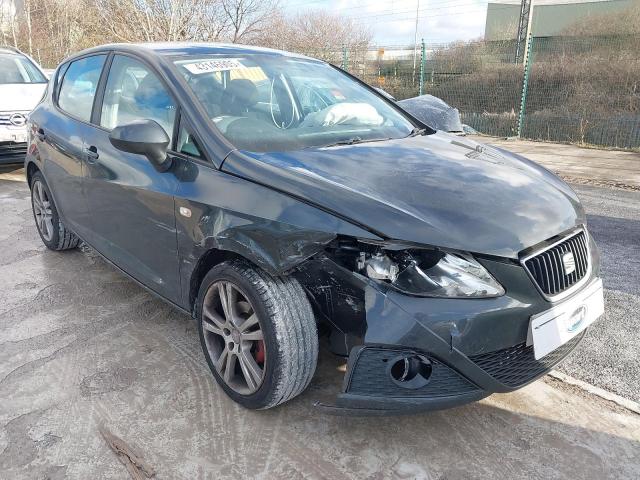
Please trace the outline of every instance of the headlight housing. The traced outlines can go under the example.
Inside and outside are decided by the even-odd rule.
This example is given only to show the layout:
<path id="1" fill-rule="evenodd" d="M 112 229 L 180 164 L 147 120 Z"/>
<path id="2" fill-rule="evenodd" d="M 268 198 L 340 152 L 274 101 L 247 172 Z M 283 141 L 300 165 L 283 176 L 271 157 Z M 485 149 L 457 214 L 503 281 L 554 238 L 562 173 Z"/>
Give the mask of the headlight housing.
<path id="1" fill-rule="evenodd" d="M 356 255 L 354 266 L 356 271 L 376 281 L 386 283 L 406 294 L 419 296 L 449 298 L 486 298 L 504 295 L 505 291 L 501 284 L 476 260 L 469 253 L 454 253 L 433 249 L 387 249 L 383 246 L 377 246 L 358 244 L 358 248 L 351 244 L 348 249 L 352 258 Z"/>

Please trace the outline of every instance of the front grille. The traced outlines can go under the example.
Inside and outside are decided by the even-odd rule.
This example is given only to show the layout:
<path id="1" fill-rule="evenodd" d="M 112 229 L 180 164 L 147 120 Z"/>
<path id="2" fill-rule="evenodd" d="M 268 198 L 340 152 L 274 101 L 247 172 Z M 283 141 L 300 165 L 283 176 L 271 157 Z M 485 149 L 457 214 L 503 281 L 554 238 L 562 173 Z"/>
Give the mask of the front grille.
<path id="1" fill-rule="evenodd" d="M 5 142 L 0 142 L 0 162 L 5 163 L 8 161 L 23 162 L 27 153 L 27 143 Z"/>
<path id="2" fill-rule="evenodd" d="M 501 350 L 469 357 L 475 363 L 487 373 L 506 386 L 515 388 L 523 385 L 549 370 L 569 354 L 583 338 L 586 332 L 583 332 L 539 360 L 535 360 L 533 346 L 528 346 L 524 343 Z"/>
<path id="3" fill-rule="evenodd" d="M 10 120 L 10 119 L 14 114 L 19 113 L 25 116 L 26 117 L 28 113 L 29 112 L 0 112 L 0 126 L 14 126 L 14 125 Z"/>
<path id="4" fill-rule="evenodd" d="M 398 357 L 412 352 L 400 350 L 372 347 L 367 347 L 361 351 L 353 368 L 348 384 L 347 393 L 362 395 L 401 398 L 423 398 L 452 396 L 476 392 L 480 389 L 454 370 L 433 358 L 429 358 L 432 364 L 432 372 L 429 381 L 425 386 L 415 389 L 409 389 L 398 386 L 391 378 L 388 371 L 389 362 Z"/>
<path id="5" fill-rule="evenodd" d="M 579 232 L 541 252 L 527 258 L 524 262 L 525 267 L 539 288 L 545 295 L 552 296 L 557 295 L 567 290 L 584 278 L 589 268 L 589 257 L 585 232 L 581 230 Z M 563 258 L 568 253 L 572 253 L 575 264 L 575 270 L 569 274 L 565 273 L 565 268 Z"/>

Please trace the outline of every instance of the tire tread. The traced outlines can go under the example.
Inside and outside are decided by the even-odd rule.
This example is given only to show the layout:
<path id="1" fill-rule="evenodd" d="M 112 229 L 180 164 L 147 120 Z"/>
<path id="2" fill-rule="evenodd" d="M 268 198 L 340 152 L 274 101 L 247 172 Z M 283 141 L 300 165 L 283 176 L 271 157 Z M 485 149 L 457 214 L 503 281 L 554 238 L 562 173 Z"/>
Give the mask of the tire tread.
<path id="1" fill-rule="evenodd" d="M 58 230 L 57 243 L 54 236 L 50 242 L 45 241 L 41 236 L 43 243 L 50 249 L 56 251 L 62 251 L 77 248 L 81 240 L 71 231 L 66 227 L 60 218 L 58 210 L 51 195 L 50 189 L 41 172 L 37 171 L 32 176 L 30 188 L 33 188 L 33 184 L 37 181 L 40 181 L 46 189 L 48 194 L 53 214 L 53 219 L 57 225 Z"/>
<path id="2" fill-rule="evenodd" d="M 314 313 L 304 290 L 298 281 L 290 276 L 273 276 L 242 259 L 235 259 L 215 266 L 216 273 L 221 272 L 228 268 L 233 270 L 248 282 L 262 303 L 273 326 L 278 346 L 279 357 L 276 362 L 278 367 L 274 370 L 273 386 L 272 391 L 266 400 L 256 408 L 265 409 L 274 407 L 295 397 L 304 391 L 309 384 L 315 372 L 318 354 L 318 335 Z M 199 297 L 203 297 L 202 291 Z"/>

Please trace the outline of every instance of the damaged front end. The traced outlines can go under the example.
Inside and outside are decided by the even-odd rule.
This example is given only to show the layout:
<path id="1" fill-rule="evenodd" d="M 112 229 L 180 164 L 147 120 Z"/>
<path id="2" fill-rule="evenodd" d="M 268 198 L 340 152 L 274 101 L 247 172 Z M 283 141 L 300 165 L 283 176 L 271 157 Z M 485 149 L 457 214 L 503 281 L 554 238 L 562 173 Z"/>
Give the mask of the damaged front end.
<path id="1" fill-rule="evenodd" d="M 472 238 L 457 234 L 455 221 L 448 229 L 422 221 L 419 217 L 351 190 L 341 196 L 328 187 L 336 185 L 317 181 L 300 184 L 297 173 L 272 164 L 251 162 L 238 163 L 245 156 L 231 156 L 224 162 L 230 173 L 203 168 L 183 182 L 175 198 L 175 209 L 188 208 L 190 216 L 176 215 L 181 280 L 184 309 L 193 309 L 200 281 L 212 265 L 236 256 L 246 259 L 273 275 L 292 275 L 305 286 L 321 330 L 328 333 L 330 351 L 348 360 L 343 385 L 335 400 L 321 405 L 326 411 L 337 414 L 389 414 L 446 408 L 479 399 L 491 393 L 512 391 L 538 378 L 569 353 L 579 339 L 540 361 L 535 360 L 531 346 L 526 344 L 530 317 L 550 308 L 517 258 L 523 245 L 534 244 L 526 235 L 502 234 L 491 226 L 492 234 L 486 236 L 485 227 L 473 230 Z M 271 180 L 286 176 L 276 189 L 256 181 L 245 181 L 263 171 Z M 312 199 L 301 201 L 315 191 L 328 205 L 321 208 Z M 353 219 L 359 211 L 377 225 L 371 226 Z M 406 225 L 411 225 L 412 239 L 384 240 L 407 235 Z M 387 233 L 387 225 L 398 226 L 394 234 Z M 526 232 L 540 229 L 528 224 Z"/>
<path id="2" fill-rule="evenodd" d="M 434 248 L 418 248 L 399 244 L 375 242 L 368 240 L 361 241 L 347 238 L 337 238 L 326 245 L 324 253 L 297 267 L 297 275 L 311 296 L 319 313 L 332 327 L 331 346 L 335 354 L 346 355 L 354 345 L 361 342 L 366 324 L 366 293 L 368 288 L 383 295 L 388 291 L 410 296 L 432 298 L 486 298 L 504 295 L 504 289 L 481 264 L 468 254 L 448 252 Z"/>
<path id="3" fill-rule="evenodd" d="M 442 249 L 338 237 L 327 245 L 324 251 L 299 265 L 294 272 L 311 297 L 318 317 L 329 331 L 329 344 L 332 352 L 347 358 L 346 372 L 342 388 L 333 403 L 317 403 L 318 407 L 332 414 L 380 415 L 442 409 L 478 400 L 494 392 L 510 391 L 531 381 L 550 368 L 550 364 L 532 363 L 524 374 L 512 383 L 501 381 L 479 366 L 475 358 L 525 343 L 529 316 L 546 308 L 532 290 L 530 281 L 518 263 L 495 258 L 477 258 L 465 252 L 446 251 Z M 510 284 L 509 292 L 505 292 L 502 284 Z"/>

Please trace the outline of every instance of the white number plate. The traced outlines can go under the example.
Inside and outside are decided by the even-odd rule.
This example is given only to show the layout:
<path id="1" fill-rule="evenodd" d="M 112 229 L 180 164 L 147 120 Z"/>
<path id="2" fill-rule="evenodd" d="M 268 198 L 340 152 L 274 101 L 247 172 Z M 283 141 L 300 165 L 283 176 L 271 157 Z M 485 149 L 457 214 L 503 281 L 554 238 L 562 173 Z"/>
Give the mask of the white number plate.
<path id="1" fill-rule="evenodd" d="M 527 345 L 533 343 L 535 360 L 539 359 L 556 349 L 583 331 L 604 313 L 604 307 L 603 288 L 601 278 L 593 282 L 580 293 L 546 311 L 531 317 Z"/>
<path id="2" fill-rule="evenodd" d="M 12 134 L 12 140 L 17 143 L 23 143 L 27 141 L 27 133 L 25 132 L 19 132 Z"/>

